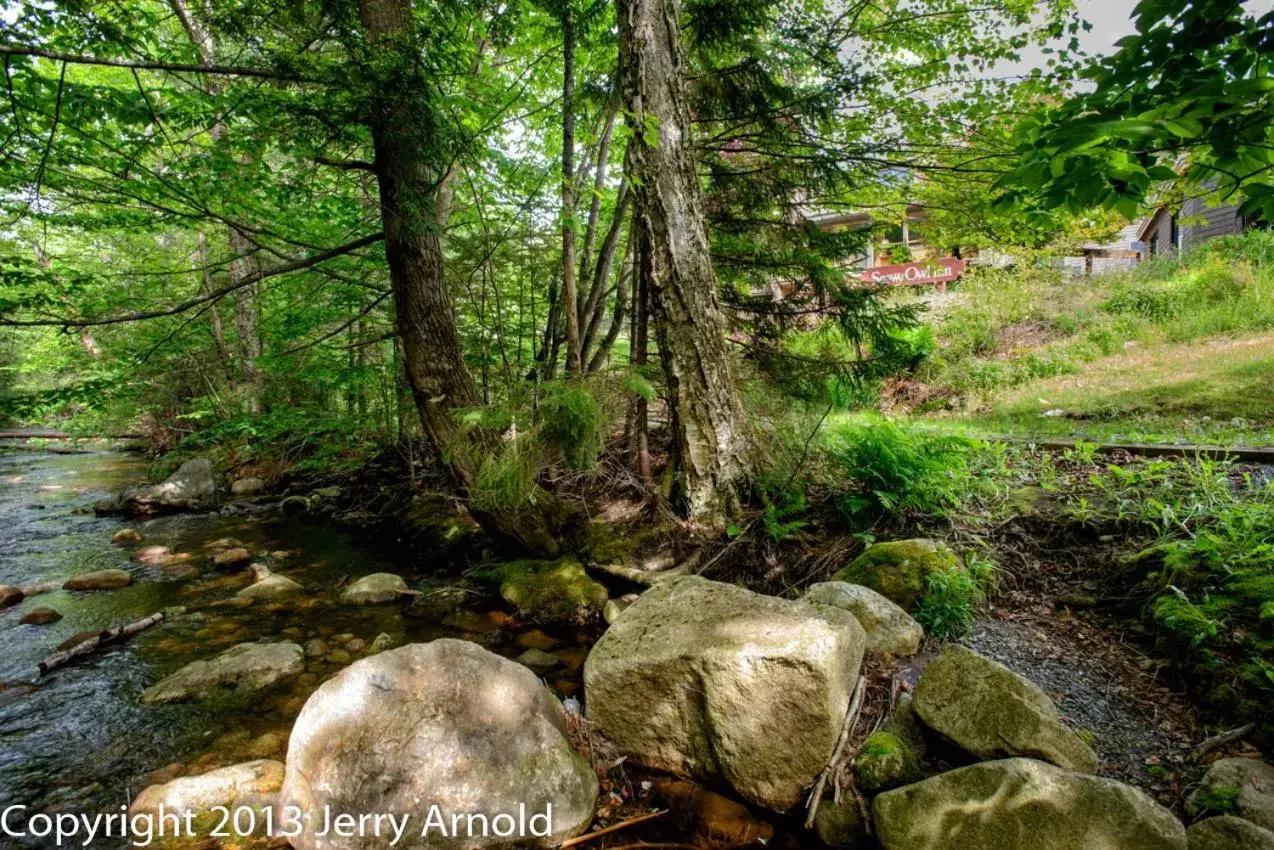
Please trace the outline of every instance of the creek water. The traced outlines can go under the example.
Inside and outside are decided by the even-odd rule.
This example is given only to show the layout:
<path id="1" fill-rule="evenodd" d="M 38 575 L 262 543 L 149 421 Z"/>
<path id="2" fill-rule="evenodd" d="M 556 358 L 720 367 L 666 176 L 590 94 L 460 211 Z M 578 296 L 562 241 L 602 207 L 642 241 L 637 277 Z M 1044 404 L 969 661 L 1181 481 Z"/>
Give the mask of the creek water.
<path id="1" fill-rule="evenodd" d="M 31 812 L 117 811 L 150 782 L 257 758 L 284 758 L 288 733 L 307 696 L 322 682 L 363 655 L 376 636 L 386 632 L 396 644 L 451 636 L 474 640 L 509 658 L 533 647 L 552 652 L 562 663 L 545 680 L 561 696 L 575 691 L 584 654 L 581 636 L 515 626 L 505 613 L 480 608 L 459 611 L 440 624 L 407 617 L 396 604 L 353 608 L 336 603 L 334 590 L 342 580 L 382 571 L 402 573 L 411 584 L 445 566 L 416 561 L 410 553 L 357 537 L 328 522 L 270 512 L 246 518 L 191 513 L 135 522 L 94 516 L 93 503 L 144 477 L 144 461 L 119 453 L 0 453 L 0 584 L 27 586 L 46 581 L 59 587 L 72 575 L 112 568 L 127 570 L 134 579 L 128 588 L 93 592 L 53 591 L 30 597 L 0 614 L 0 809 L 20 803 Z M 242 642 L 261 640 L 323 641 L 328 651 L 307 660 L 305 672 L 265 693 L 244 708 L 193 703 L 141 706 L 139 694 L 169 673 Z M 237 607 L 230 600 L 252 580 L 248 570 L 215 571 L 208 542 L 234 537 L 273 570 L 303 584 L 305 595 L 284 605 Z M 122 625 L 174 607 L 184 610 L 131 640 L 39 676 L 38 664 L 74 635 Z M 64 617 L 50 625 L 20 625 L 23 614 L 39 607 L 53 608 Z M 111 534 L 125 527 L 137 528 L 144 540 L 136 549 L 110 545 Z M 137 560 L 155 546 L 168 548 L 167 558 Z"/>

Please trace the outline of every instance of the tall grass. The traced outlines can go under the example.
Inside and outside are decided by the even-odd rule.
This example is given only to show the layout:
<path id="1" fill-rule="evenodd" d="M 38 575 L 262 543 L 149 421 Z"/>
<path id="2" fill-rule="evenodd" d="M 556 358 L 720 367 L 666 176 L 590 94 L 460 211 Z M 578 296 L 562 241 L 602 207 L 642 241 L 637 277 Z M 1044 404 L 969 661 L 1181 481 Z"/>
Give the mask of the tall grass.
<path id="1" fill-rule="evenodd" d="M 1124 274 L 1070 280 L 1051 270 L 975 270 L 962 285 L 963 301 L 935 323 L 941 349 L 921 378 L 959 395 L 982 395 L 1039 379 L 1078 372 L 1085 363 L 1122 351 L 1128 344 L 1149 345 L 1186 342 L 1211 336 L 1258 332 L 1274 328 L 1274 232 L 1255 231 L 1208 242 L 1178 258 L 1160 258 Z"/>

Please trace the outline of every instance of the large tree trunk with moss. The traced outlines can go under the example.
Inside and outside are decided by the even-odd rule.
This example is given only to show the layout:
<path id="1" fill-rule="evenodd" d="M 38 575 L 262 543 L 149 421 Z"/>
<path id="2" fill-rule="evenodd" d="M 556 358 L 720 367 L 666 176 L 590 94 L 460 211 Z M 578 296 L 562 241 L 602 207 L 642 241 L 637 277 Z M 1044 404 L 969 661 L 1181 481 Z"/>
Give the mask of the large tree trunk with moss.
<path id="1" fill-rule="evenodd" d="M 473 495 L 483 457 L 499 452 L 499 436 L 481 429 L 462 434 L 454 413 L 481 405 L 477 386 L 464 361 L 454 308 L 444 275 L 443 231 L 447 214 L 446 176 L 436 163 L 444 160 L 429 126 L 429 86 L 420 77 L 410 0 L 361 0 L 361 18 L 377 55 L 372 58 L 378 71 L 390 76 L 377 81 L 378 98 L 373 107 L 371 125 L 386 250 L 406 375 L 428 442 L 463 494 Z M 515 508 L 481 510 L 471 505 L 471 512 L 490 534 L 537 553 L 555 555 L 558 549 L 556 521 L 560 506 L 543 492 L 533 504 Z"/>
<path id="2" fill-rule="evenodd" d="M 691 520 L 719 529 L 738 510 L 741 490 L 751 479 L 754 446 L 750 427 L 733 383 L 703 214 L 699 181 L 690 133 L 690 115 L 685 93 L 679 28 L 680 4 L 675 0 L 619 0 L 621 74 L 625 107 L 633 131 L 629 153 L 635 191 L 635 225 L 644 231 L 649 252 L 648 275 L 657 337 L 662 352 L 676 432 L 674 447 L 678 469 L 676 495 Z"/>

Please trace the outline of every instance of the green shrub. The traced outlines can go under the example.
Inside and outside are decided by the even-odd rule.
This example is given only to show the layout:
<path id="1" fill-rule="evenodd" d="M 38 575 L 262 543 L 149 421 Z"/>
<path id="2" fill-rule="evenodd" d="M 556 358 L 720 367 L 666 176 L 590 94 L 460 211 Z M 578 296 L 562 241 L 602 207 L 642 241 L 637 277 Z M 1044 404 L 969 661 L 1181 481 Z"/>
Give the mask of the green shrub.
<path id="1" fill-rule="evenodd" d="M 843 507 L 851 516 L 865 510 L 895 512 L 913 511 L 930 514 L 940 514 L 961 503 L 969 488 L 968 455 L 974 443 L 961 437 L 902 428 L 887 419 L 877 419 L 862 423 L 841 422 L 829 426 L 825 440 L 826 451 L 848 480 L 850 487 L 843 499 Z"/>
<path id="2" fill-rule="evenodd" d="M 944 571 L 932 573 L 926 577 L 926 591 L 914 615 L 929 637 L 955 639 L 966 636 L 969 632 L 975 615 L 975 605 L 984 599 L 984 592 L 975 575 L 962 567 L 951 567 Z"/>
<path id="3" fill-rule="evenodd" d="M 540 404 L 540 437 L 546 444 L 560 450 L 571 468 L 579 470 L 591 469 L 596 463 L 602 440 L 603 411 L 601 406 L 586 386 L 578 382 L 569 382 L 550 389 Z"/>

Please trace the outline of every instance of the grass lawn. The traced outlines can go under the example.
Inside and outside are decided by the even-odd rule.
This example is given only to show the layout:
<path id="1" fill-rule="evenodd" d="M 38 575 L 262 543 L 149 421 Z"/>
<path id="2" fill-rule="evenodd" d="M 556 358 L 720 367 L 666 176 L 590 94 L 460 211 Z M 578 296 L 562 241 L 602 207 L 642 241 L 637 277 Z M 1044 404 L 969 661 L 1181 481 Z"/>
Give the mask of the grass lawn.
<path id="1" fill-rule="evenodd" d="M 1237 445 L 1274 445 L 1274 334 L 1264 333 L 1245 337 L 1201 339 L 1186 343 L 1134 348 L 1087 364 L 1075 374 L 1042 379 L 991 395 L 979 409 L 963 418 L 973 432 L 1022 436 L 1075 436 L 1089 439 L 1186 443 L 1203 442 Z"/>

